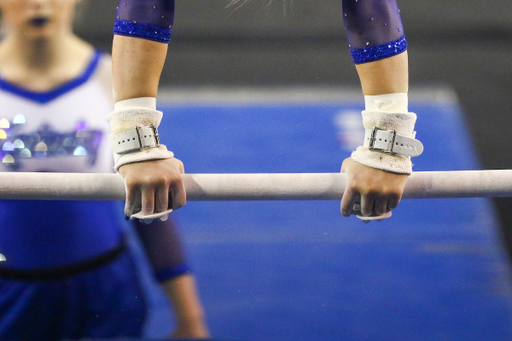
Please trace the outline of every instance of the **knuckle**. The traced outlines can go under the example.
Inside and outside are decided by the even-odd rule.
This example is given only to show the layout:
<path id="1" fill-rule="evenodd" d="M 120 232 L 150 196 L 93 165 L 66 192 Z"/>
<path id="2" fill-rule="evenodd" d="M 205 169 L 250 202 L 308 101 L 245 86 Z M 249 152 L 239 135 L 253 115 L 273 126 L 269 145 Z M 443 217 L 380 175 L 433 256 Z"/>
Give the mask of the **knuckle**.
<path id="1" fill-rule="evenodd" d="M 169 179 L 165 176 L 161 176 L 163 177 L 159 177 L 152 180 L 152 185 L 154 185 L 156 187 L 168 186 L 170 182 L 169 183 Z"/>
<path id="2" fill-rule="evenodd" d="M 170 185 L 171 183 L 173 187 L 177 188 L 181 188 L 183 185 L 183 180 L 181 176 L 179 175 L 174 175 L 170 181 Z"/>
<path id="3" fill-rule="evenodd" d="M 400 197 L 402 193 L 402 189 L 400 188 L 387 188 L 385 192 L 388 197 L 391 198 L 396 199 Z"/>
<path id="4" fill-rule="evenodd" d="M 133 188 L 134 188 L 138 187 L 139 183 L 140 182 L 136 179 L 132 177 L 130 177 L 125 179 L 125 184 L 128 189 Z"/>
<path id="5" fill-rule="evenodd" d="M 378 191 L 372 189 L 365 191 L 361 192 L 361 196 L 365 197 L 368 200 L 373 200 L 379 197 L 380 195 L 380 193 Z"/>
<path id="6" fill-rule="evenodd" d="M 143 186 L 146 187 L 159 187 L 168 186 L 170 182 L 170 181 L 167 176 L 153 176 L 151 177 L 147 177 L 141 180 L 143 182 Z"/>
<path id="7" fill-rule="evenodd" d="M 347 184 L 349 188 L 354 189 L 354 190 L 358 188 L 359 186 L 359 182 L 355 179 L 353 178 L 349 180 Z"/>

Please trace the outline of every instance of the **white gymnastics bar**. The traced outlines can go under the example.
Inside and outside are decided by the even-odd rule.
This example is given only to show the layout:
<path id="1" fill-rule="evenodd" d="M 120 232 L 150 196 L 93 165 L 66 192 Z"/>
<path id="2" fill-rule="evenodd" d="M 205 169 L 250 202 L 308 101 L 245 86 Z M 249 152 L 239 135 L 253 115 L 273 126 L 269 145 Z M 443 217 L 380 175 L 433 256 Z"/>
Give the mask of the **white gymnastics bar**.
<path id="1" fill-rule="evenodd" d="M 253 200 L 340 200 L 346 184 L 346 175 L 338 173 L 270 173 L 266 174 L 183 174 L 188 200 L 195 201 L 230 201 Z M 0 199 L 31 200 L 124 200 L 125 190 L 122 178 L 116 174 L 82 173 L 7 173 L 0 173 Z M 413 173 L 407 183 L 403 198 L 457 198 L 480 197 L 512 197 L 512 170 L 485 170 L 481 171 L 451 171 L 417 172 Z"/>

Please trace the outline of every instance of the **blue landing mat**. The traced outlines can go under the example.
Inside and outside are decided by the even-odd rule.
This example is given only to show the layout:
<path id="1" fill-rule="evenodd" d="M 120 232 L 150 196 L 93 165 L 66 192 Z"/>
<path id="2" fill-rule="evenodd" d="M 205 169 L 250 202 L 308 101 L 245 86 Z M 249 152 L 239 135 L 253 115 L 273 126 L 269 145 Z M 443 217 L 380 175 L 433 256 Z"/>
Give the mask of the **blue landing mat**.
<path id="1" fill-rule="evenodd" d="M 305 202 L 190 202 L 175 214 L 181 229 L 199 287 L 213 338 L 233 340 L 303 341 L 354 340 L 512 340 L 512 294 L 508 262 L 498 237 L 497 221 L 491 204 L 485 199 L 423 200 L 403 200 L 390 220 L 365 224 L 354 218 L 344 218 L 339 213 L 339 203 L 335 201 Z M 343 103 L 337 104 L 310 103 L 306 105 L 265 103 L 249 105 L 162 105 L 166 118 L 160 130 L 163 141 L 185 164 L 187 173 L 338 172 L 342 161 L 361 140 L 360 104 Z M 410 108 L 418 114 L 417 136 L 426 146 L 425 154 L 414 159 L 415 171 L 477 169 L 478 165 L 457 102 L 410 103 Z"/>

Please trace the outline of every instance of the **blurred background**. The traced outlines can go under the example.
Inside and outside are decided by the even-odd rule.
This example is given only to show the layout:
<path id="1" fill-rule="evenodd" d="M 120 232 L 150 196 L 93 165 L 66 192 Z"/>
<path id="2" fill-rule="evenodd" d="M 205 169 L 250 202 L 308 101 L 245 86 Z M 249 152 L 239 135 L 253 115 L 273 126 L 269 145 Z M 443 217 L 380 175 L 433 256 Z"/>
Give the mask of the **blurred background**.
<path id="1" fill-rule="evenodd" d="M 162 86 L 179 87 L 224 86 L 260 86 L 267 87 L 287 85 L 358 87 L 358 79 L 350 58 L 343 27 L 340 0 L 275 0 L 269 7 L 266 0 L 255 0 L 237 9 L 227 8 L 228 0 L 177 0 L 175 23 L 167 63 L 161 80 Z M 409 0 L 399 2 L 409 44 L 411 90 L 428 85 L 452 87 L 456 92 L 467 120 L 470 135 L 476 143 L 477 153 L 483 169 L 512 169 L 511 135 L 512 77 L 512 5 L 509 0 Z M 76 28 L 79 35 L 106 51 L 110 51 L 117 0 L 85 2 L 82 15 Z M 512 199 L 494 199 L 501 223 L 503 240 L 511 255 L 512 245 Z"/>

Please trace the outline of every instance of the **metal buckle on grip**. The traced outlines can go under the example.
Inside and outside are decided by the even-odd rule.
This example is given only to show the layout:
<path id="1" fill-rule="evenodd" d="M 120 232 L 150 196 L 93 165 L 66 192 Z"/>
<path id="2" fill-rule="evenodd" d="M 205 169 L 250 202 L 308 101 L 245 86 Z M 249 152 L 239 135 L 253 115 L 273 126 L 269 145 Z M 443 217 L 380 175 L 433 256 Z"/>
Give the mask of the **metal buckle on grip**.
<path id="1" fill-rule="evenodd" d="M 146 145 L 143 143 L 144 139 L 142 138 L 143 134 L 142 130 L 144 127 L 137 126 L 135 129 L 137 134 L 138 139 L 141 152 L 142 151 L 151 148 L 158 147 L 160 146 L 160 142 L 159 135 L 157 129 L 154 125 L 147 126 L 152 129 L 154 138 L 155 138 L 156 145 Z"/>
<path id="2" fill-rule="evenodd" d="M 158 132 L 157 127 L 156 127 L 153 125 L 149 126 L 151 127 L 153 131 L 153 135 L 155 139 L 156 145 L 156 147 L 159 147 L 160 145 L 160 140 Z"/>
<path id="3" fill-rule="evenodd" d="M 372 130 L 371 135 L 368 146 L 368 149 L 372 151 L 378 151 L 388 153 L 392 153 L 393 151 L 393 147 L 396 135 L 396 131 L 394 130 L 387 130 L 381 129 L 375 126 Z M 377 139 L 376 136 L 378 131 L 382 131 L 390 133 L 390 137 L 387 140 L 388 146 L 386 149 L 375 147 L 374 146 Z"/>

